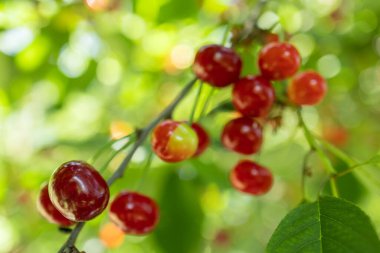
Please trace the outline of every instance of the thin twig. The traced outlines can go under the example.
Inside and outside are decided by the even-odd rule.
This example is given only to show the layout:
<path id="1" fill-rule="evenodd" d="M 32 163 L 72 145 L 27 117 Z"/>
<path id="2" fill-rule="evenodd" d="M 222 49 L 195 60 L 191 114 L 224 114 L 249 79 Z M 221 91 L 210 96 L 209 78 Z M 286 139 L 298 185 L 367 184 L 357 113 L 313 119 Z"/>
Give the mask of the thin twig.
<path id="1" fill-rule="evenodd" d="M 310 175 L 309 169 L 308 162 L 311 156 L 315 151 L 314 149 L 310 149 L 306 154 L 304 157 L 303 161 L 302 170 L 301 187 L 302 192 L 303 196 L 304 199 L 305 197 L 305 185 L 306 177 Z"/>
<path id="2" fill-rule="evenodd" d="M 196 110 L 199 103 L 200 98 L 202 91 L 203 86 L 203 82 L 200 82 L 197 92 L 196 96 L 192 109 L 189 120 L 189 124 L 191 125 L 194 121 L 195 115 Z"/>
<path id="3" fill-rule="evenodd" d="M 232 41 L 232 43 L 231 47 L 235 47 L 238 44 L 248 39 L 252 38 L 260 31 L 257 26 L 257 21 L 262 11 L 262 10 L 269 1 L 267 0 L 259 0 L 252 12 L 251 15 L 244 24 L 244 28 L 243 29 L 240 33 L 235 41 Z"/>

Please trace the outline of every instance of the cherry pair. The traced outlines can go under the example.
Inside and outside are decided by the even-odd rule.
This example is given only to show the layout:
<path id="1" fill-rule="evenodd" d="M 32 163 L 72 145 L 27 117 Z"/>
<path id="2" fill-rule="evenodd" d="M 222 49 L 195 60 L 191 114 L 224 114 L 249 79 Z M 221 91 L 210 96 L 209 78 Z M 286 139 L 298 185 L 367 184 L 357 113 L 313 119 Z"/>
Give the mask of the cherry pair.
<path id="1" fill-rule="evenodd" d="M 38 211 L 50 222 L 65 227 L 71 226 L 77 222 L 81 222 L 90 220 L 102 213 L 107 206 L 109 199 L 109 189 L 107 184 L 100 174 L 88 163 L 81 161 L 71 161 L 63 164 L 54 172 L 48 184 L 42 188 L 37 203 Z M 145 234 L 151 231 L 157 225 L 159 214 L 158 206 L 151 198 L 135 192 L 120 192 L 112 202 L 110 208 L 110 219 L 126 233 L 136 235 Z"/>

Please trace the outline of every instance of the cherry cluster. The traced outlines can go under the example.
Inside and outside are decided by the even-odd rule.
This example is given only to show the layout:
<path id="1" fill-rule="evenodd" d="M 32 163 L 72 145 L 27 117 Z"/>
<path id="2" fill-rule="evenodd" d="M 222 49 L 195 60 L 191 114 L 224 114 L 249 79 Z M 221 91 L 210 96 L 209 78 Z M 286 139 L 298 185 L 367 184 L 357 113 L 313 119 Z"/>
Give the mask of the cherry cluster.
<path id="1" fill-rule="evenodd" d="M 84 222 L 93 219 L 104 211 L 108 204 L 110 196 L 109 188 L 107 183 L 96 169 L 88 163 L 81 161 L 70 161 L 61 165 L 53 174 L 50 179 L 49 183 L 42 188 L 37 202 L 37 206 L 40 213 L 50 222 L 64 227 L 68 227 L 78 222 Z M 159 214 L 159 210 L 157 205 L 154 200 L 146 196 L 136 192 L 123 191 L 116 196 L 110 205 L 110 220 L 116 224 L 119 228 L 127 234 L 138 235 L 149 233 L 157 225 Z"/>
<path id="2" fill-rule="evenodd" d="M 307 71 L 296 74 L 301 64 L 301 58 L 296 48 L 287 42 L 273 42 L 264 46 L 258 56 L 259 75 L 248 75 L 241 78 L 241 72 L 243 64 L 241 57 L 233 49 L 218 45 L 210 45 L 202 47 L 198 52 L 194 60 L 193 70 L 197 78 L 217 88 L 222 88 L 233 84 L 232 95 L 232 104 L 240 116 L 231 120 L 225 125 L 221 135 L 221 142 L 228 149 L 243 155 L 252 155 L 259 151 L 263 142 L 263 123 L 268 116 L 276 100 L 276 91 L 272 83 L 292 77 L 287 89 L 287 96 L 290 103 L 297 106 L 318 104 L 323 98 L 327 89 L 325 80 L 317 73 L 313 71 Z M 41 189 L 37 205 L 40 212 L 48 221 L 66 227 L 93 219 L 104 211 L 108 204 L 110 196 L 109 187 L 106 181 L 94 167 L 84 161 L 70 161 L 63 164 L 53 173 L 48 184 Z M 210 139 L 208 134 L 200 123 L 191 123 L 169 119 L 161 122 L 153 130 L 151 142 L 153 152 L 165 162 L 178 162 L 201 155 L 210 144 Z M 110 220 L 127 234 L 140 235 L 148 233 L 154 229 L 158 222 L 159 216 L 159 207 L 153 199 L 137 192 L 123 191 L 112 200 L 109 210 Z M 243 159 L 238 162 L 231 172 L 230 179 L 232 186 L 242 192 L 254 195 L 259 195 L 267 193 L 273 184 L 273 176 L 267 168 L 251 160 Z"/>
<path id="3" fill-rule="evenodd" d="M 273 42 L 263 47 L 258 56 L 258 63 L 261 73 L 257 75 L 251 75 L 240 77 L 243 63 L 241 58 L 233 49 L 218 45 L 208 45 L 203 47 L 198 51 L 194 61 L 193 70 L 198 79 L 218 88 L 222 88 L 233 84 L 232 97 L 232 103 L 241 116 L 230 121 L 225 125 L 221 137 L 222 144 L 228 149 L 243 155 L 252 155 L 259 151 L 263 142 L 263 127 L 260 122 L 268 116 L 276 100 L 276 93 L 271 82 L 283 80 L 294 76 L 288 86 L 288 97 L 291 103 L 298 105 L 313 105 L 319 103 L 326 93 L 326 82 L 319 74 L 313 71 L 301 72 L 295 76 L 301 65 L 301 58 L 296 48 L 289 43 Z M 207 133 L 199 123 L 190 124 L 172 120 L 165 120 L 154 129 L 152 143 L 153 150 L 161 159 L 167 162 L 179 162 L 201 154 L 209 144 L 209 138 Z M 259 164 L 249 160 L 241 160 L 230 173 L 230 180 L 234 188 L 246 193 L 254 195 L 260 195 L 269 191 L 272 185 L 273 179 L 271 172 Z"/>

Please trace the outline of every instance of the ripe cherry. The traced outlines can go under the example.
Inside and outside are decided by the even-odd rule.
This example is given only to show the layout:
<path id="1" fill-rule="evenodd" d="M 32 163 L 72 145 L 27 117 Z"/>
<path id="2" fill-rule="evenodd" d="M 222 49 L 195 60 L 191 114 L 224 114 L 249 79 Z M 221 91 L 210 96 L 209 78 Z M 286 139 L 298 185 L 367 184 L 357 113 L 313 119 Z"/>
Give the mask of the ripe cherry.
<path id="1" fill-rule="evenodd" d="M 100 214 L 107 206 L 109 199 L 109 189 L 106 182 L 99 173 L 88 163 L 81 161 L 70 161 L 61 165 L 53 174 L 49 183 L 49 194 L 53 204 L 67 219 L 78 222 L 90 220 Z"/>
<path id="2" fill-rule="evenodd" d="M 312 71 L 306 71 L 296 75 L 292 80 L 288 88 L 288 96 L 291 101 L 295 104 L 300 105 L 315 105 L 319 103 L 324 97 L 327 91 L 327 87 L 325 79 L 321 75 L 316 72 Z"/>
<path id="3" fill-rule="evenodd" d="M 275 98 L 275 92 L 270 82 L 265 78 L 261 76 L 248 76 L 241 79 L 234 84 L 232 99 L 233 104 L 236 110 L 246 116 L 257 117 L 263 117 L 267 116 L 274 102 Z"/>
<path id="4" fill-rule="evenodd" d="M 197 150 L 198 144 L 198 140 L 196 132 L 190 127 L 187 123 L 170 120 L 165 120 L 155 127 L 153 132 L 152 145 L 153 151 L 163 160 L 167 162 L 177 162 L 182 161 L 189 158 L 193 156 Z"/>
<path id="5" fill-rule="evenodd" d="M 256 153 L 260 149 L 262 142 L 262 128 L 259 123 L 255 120 L 251 118 L 247 117 L 240 117 L 232 120 L 226 124 L 223 130 L 221 139 L 224 146 L 229 149 L 239 153 L 247 155 Z"/>
<path id="6" fill-rule="evenodd" d="M 287 78 L 295 74 L 299 68 L 301 63 L 301 59 L 300 55 L 295 47 L 288 43 L 273 42 L 268 44 L 262 48 L 259 54 L 259 58 L 258 62 L 262 75 L 270 80 L 282 80 Z"/>
<path id="7" fill-rule="evenodd" d="M 194 155 L 192 156 L 195 157 L 201 155 L 207 148 L 209 145 L 210 141 L 209 136 L 205 129 L 198 123 L 192 123 L 191 127 L 194 130 L 197 135 L 198 139 L 198 144 L 197 149 Z"/>
<path id="8" fill-rule="evenodd" d="M 68 227 L 74 224 L 74 222 L 69 220 L 62 215 L 51 202 L 48 191 L 48 185 L 46 184 L 41 190 L 39 196 L 37 200 L 37 208 L 41 215 L 51 223 L 59 225 L 64 227 Z"/>
<path id="9" fill-rule="evenodd" d="M 247 193 L 253 195 L 261 195 L 267 193 L 271 189 L 273 182 L 273 178 L 271 172 L 266 168 L 258 164 L 248 160 L 241 160 L 234 168 L 231 172 L 230 176 L 230 180 L 234 188 L 242 192 Z"/>
<path id="10" fill-rule="evenodd" d="M 113 222 L 127 234 L 138 235 L 143 235 L 148 233 L 152 231 L 156 226 L 158 222 L 159 218 L 159 209 L 157 205 L 154 200 L 144 195 L 134 192 L 130 192 L 124 191 L 119 194 L 112 202 L 110 208 L 110 218 L 112 222 Z"/>
<path id="11" fill-rule="evenodd" d="M 213 86 L 218 87 L 224 87 L 238 80 L 239 78 L 242 67 L 242 61 L 239 55 L 232 49 L 218 45 L 208 45 L 199 49 L 198 53 L 196 55 L 193 67 L 193 71 L 198 78 L 208 83 Z"/>

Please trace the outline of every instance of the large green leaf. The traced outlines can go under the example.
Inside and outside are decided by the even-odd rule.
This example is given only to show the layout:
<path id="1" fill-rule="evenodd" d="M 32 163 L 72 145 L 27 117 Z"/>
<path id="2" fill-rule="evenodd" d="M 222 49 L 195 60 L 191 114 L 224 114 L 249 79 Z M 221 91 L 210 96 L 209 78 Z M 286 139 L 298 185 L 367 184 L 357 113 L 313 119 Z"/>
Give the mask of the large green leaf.
<path id="1" fill-rule="evenodd" d="M 354 205 L 344 200 L 331 197 L 323 197 L 315 202 L 302 204 L 297 208 L 289 213 L 282 221 L 271 238 L 267 248 L 267 253 L 365 253 L 376 253 L 380 252 L 380 242 L 372 225 L 369 218 L 364 212 Z"/>

